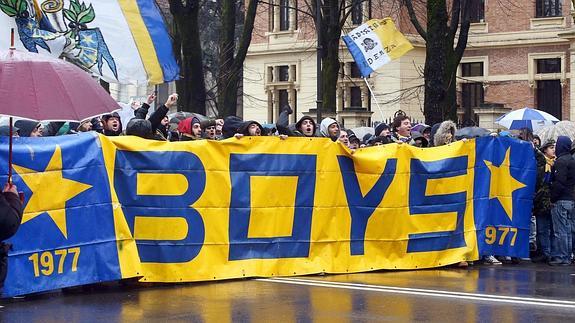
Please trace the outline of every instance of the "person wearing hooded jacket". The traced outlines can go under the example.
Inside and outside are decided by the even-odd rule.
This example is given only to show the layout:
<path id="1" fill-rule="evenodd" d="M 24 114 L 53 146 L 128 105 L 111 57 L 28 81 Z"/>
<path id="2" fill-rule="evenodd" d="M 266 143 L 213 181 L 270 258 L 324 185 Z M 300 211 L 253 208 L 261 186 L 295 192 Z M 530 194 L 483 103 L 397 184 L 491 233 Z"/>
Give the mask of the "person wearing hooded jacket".
<path id="1" fill-rule="evenodd" d="M 317 127 L 317 125 L 315 121 L 312 117 L 308 116 L 303 116 L 295 125 L 295 130 L 292 131 L 293 135 L 293 136 L 304 137 L 316 137 Z"/>
<path id="2" fill-rule="evenodd" d="M 331 139 L 331 140 L 335 142 L 339 137 L 340 133 L 340 129 L 339 125 L 336 120 L 328 117 L 324 118 L 320 124 L 320 134 L 322 137 L 326 137 Z"/>
<path id="3" fill-rule="evenodd" d="M 102 133 L 106 136 L 119 136 L 121 135 L 123 130 L 120 116 L 117 112 L 113 112 L 113 113 L 105 115 L 102 116 L 102 122 L 103 126 Z"/>
<path id="4" fill-rule="evenodd" d="M 265 132 L 263 126 L 259 123 L 256 121 L 251 120 L 244 122 L 238 129 L 238 133 L 236 134 L 236 138 L 238 134 L 242 136 L 265 136 Z"/>
<path id="5" fill-rule="evenodd" d="M 559 136 L 556 143 L 556 158 L 553 168 L 553 178 L 550 190 L 550 199 L 552 204 L 551 215 L 553 230 L 553 234 L 551 240 L 551 259 L 548 264 L 554 266 L 562 266 L 571 264 L 571 254 L 573 250 L 572 237 L 572 230 L 574 229 L 572 215 L 575 204 L 574 198 L 575 178 L 575 160 L 570 153 L 572 143 L 569 137 L 563 136 Z"/>
<path id="6" fill-rule="evenodd" d="M 551 243 L 550 245 L 552 230 L 551 215 L 550 186 L 555 157 L 555 140 L 549 140 L 539 149 L 534 150 L 537 163 L 537 173 L 535 190 L 535 194 L 533 202 L 533 212 L 536 219 L 536 247 L 537 255 L 531 259 L 534 262 L 547 262 L 551 255 Z"/>
<path id="7" fill-rule="evenodd" d="M 201 137 L 202 132 L 200 120 L 196 117 L 189 117 L 179 122 L 178 127 L 178 131 L 180 134 L 180 141 L 190 141 L 203 139 Z"/>
<path id="8" fill-rule="evenodd" d="M 19 133 L 20 137 L 42 137 L 43 135 L 43 129 L 42 124 L 35 121 L 27 120 L 19 120 L 14 123 L 14 126 L 20 129 Z"/>
<path id="9" fill-rule="evenodd" d="M 166 126 L 161 124 L 165 118 L 170 109 L 177 105 L 178 96 L 175 92 L 168 97 L 167 101 L 153 112 L 148 119 L 151 125 L 153 136 L 149 139 L 154 139 L 162 141 L 167 141 L 169 136 L 168 130 Z M 156 98 L 156 94 L 152 92 L 148 97 L 146 102 L 142 104 L 139 108 L 134 111 L 135 117 L 137 119 L 146 119 L 150 105 L 154 102 Z"/>
<path id="10" fill-rule="evenodd" d="M 452 120 L 448 120 L 442 122 L 437 129 L 433 137 L 433 142 L 434 146 L 440 146 L 449 144 L 453 142 L 455 138 L 456 125 Z"/>

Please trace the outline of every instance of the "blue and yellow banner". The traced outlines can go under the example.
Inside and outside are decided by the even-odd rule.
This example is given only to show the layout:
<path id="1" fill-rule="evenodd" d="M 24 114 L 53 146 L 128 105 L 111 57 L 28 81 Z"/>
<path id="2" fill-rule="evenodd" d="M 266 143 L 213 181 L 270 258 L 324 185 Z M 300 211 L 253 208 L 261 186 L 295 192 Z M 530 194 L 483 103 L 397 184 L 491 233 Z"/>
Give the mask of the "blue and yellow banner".
<path id="1" fill-rule="evenodd" d="M 207 141 L 165 143 L 130 137 L 110 138 L 88 133 L 61 137 L 14 139 L 14 182 L 25 195 L 25 213 L 20 230 L 9 242 L 14 245 L 9 257 L 9 271 L 3 296 L 19 295 L 65 287 L 135 277 L 147 282 L 188 282 L 259 276 L 288 276 L 318 273 L 346 273 L 385 269 L 410 269 L 443 266 L 465 260 L 476 260 L 482 255 L 527 257 L 529 227 L 536 170 L 532 145 L 507 138 L 485 138 L 434 148 L 419 148 L 397 144 L 361 149 L 353 153 L 343 146 L 325 139 L 258 137 L 233 138 L 223 142 Z M 0 169 L 7 170 L 7 138 L 0 138 Z"/>

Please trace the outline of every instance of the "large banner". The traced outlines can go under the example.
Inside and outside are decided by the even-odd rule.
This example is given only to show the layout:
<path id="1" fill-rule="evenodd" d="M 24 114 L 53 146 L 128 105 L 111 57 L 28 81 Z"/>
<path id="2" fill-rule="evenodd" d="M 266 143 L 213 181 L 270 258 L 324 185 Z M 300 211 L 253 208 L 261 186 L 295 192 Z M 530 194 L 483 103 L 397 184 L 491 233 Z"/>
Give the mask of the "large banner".
<path id="1" fill-rule="evenodd" d="M 87 133 L 52 138 L 16 138 L 14 146 L 14 182 L 25 195 L 25 213 L 20 230 L 9 242 L 13 243 L 4 297 L 70 286 L 135 277 L 147 282 L 203 281 L 256 276 L 287 276 L 317 273 L 346 273 L 385 269 L 410 269 L 443 266 L 465 260 L 476 260 L 482 255 L 528 256 L 528 235 L 536 170 L 532 145 L 509 138 L 483 138 L 436 148 L 419 148 L 397 144 L 361 149 L 352 154 L 348 149 L 327 139 L 256 137 L 233 138 L 223 142 L 209 141 L 166 143 L 131 137 L 110 138 Z M 5 175 L 7 168 L 7 137 L 0 140 L 0 168 Z"/>

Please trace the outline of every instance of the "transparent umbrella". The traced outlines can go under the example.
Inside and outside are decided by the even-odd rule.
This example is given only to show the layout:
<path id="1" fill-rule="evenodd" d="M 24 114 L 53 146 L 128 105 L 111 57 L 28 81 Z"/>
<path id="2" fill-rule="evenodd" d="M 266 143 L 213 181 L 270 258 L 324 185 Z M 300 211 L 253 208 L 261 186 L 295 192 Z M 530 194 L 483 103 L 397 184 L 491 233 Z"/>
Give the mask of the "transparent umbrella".
<path id="1" fill-rule="evenodd" d="M 359 127 L 351 129 L 357 137 L 357 138 L 363 138 L 366 134 L 370 133 L 369 134 L 373 135 L 375 131 L 374 128 L 370 127 Z"/>
<path id="2" fill-rule="evenodd" d="M 561 121 L 557 123 L 543 128 L 535 133 L 541 138 L 541 142 L 544 143 L 550 139 L 557 140 L 557 136 L 567 136 L 573 140 L 575 140 L 575 122 L 571 121 Z"/>

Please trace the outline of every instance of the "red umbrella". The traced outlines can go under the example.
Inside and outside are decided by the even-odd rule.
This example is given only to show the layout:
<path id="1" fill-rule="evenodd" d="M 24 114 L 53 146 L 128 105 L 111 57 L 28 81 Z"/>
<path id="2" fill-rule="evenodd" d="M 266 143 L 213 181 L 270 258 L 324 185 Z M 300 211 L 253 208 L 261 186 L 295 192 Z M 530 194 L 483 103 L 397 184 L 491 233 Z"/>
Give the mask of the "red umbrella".
<path id="1" fill-rule="evenodd" d="M 12 45 L 10 51 L 0 51 L 0 99 L 1 103 L 0 114 L 30 119 L 40 121 L 81 121 L 91 117 L 108 113 L 120 108 L 117 102 L 86 72 L 72 64 L 60 59 L 35 53 L 16 51 Z M 12 129 L 10 133 L 9 162 L 9 182 L 11 178 Z M 9 124 L 12 128 L 12 119 Z"/>

